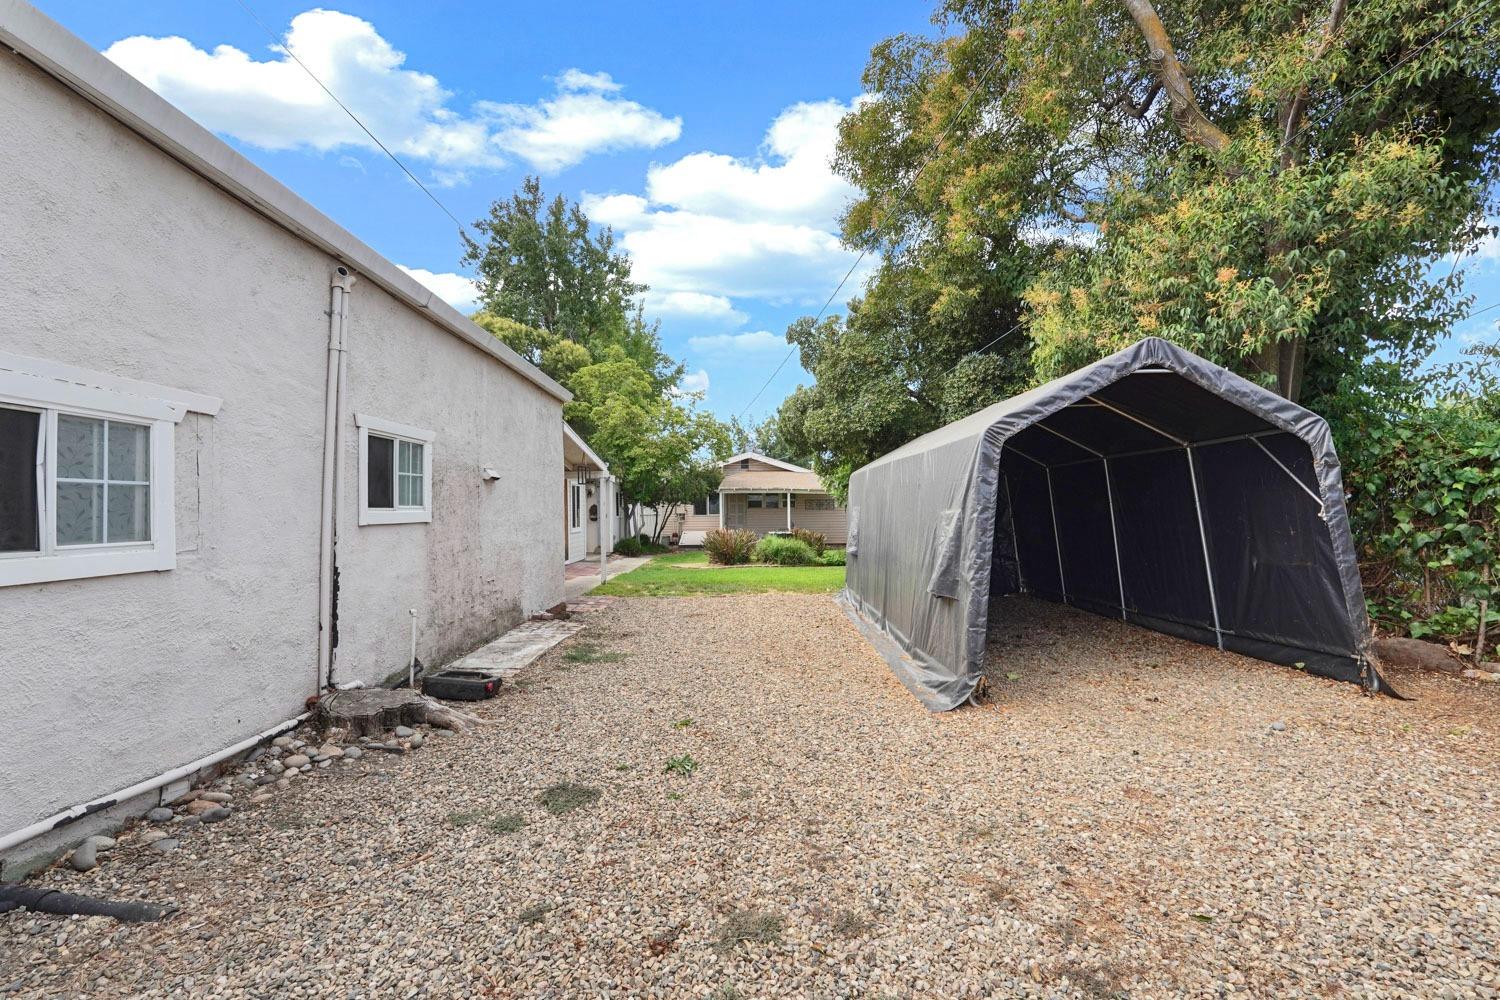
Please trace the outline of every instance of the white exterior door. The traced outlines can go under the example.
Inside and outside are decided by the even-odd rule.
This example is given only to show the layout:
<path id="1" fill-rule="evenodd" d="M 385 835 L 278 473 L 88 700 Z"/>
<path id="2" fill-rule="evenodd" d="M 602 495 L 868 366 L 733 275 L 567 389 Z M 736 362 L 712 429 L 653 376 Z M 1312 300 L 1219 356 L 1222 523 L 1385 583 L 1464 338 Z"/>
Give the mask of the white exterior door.
<path id="1" fill-rule="evenodd" d="M 568 484 L 568 528 L 567 561 L 571 562 L 585 557 L 587 532 L 585 527 L 586 511 L 586 500 L 584 484 L 572 482 Z"/>

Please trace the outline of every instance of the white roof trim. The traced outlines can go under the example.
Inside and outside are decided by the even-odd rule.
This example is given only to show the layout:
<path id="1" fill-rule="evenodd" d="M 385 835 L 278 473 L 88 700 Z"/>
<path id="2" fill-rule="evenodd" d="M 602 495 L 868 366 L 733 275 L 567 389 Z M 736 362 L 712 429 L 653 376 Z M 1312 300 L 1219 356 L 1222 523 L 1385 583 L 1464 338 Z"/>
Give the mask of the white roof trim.
<path id="1" fill-rule="evenodd" d="M 732 457 L 722 462 L 721 466 L 726 467 L 733 463 L 737 463 L 745 459 L 753 459 L 786 471 L 808 473 L 813 473 L 813 470 L 775 459 L 759 453 L 747 452 Z"/>
<path id="2" fill-rule="evenodd" d="M 0 0 L 0 43 L 8 47 L 207 180 L 289 232 L 340 261 L 446 331 L 492 357 L 564 403 L 572 398 L 567 390 L 393 264 L 74 35 L 23 0 Z"/>
<path id="3" fill-rule="evenodd" d="M 9 386 L 12 393 L 29 398 L 91 406 L 160 419 L 164 418 L 180 421 L 187 412 L 196 412 L 211 416 L 216 415 L 223 403 L 219 398 L 91 370 L 55 361 L 31 358 L 0 351 L 0 383 Z"/>
<path id="4" fill-rule="evenodd" d="M 608 466 L 588 445 L 565 420 L 563 426 L 564 436 L 582 450 L 585 456 L 592 465 L 603 473 L 608 474 Z"/>

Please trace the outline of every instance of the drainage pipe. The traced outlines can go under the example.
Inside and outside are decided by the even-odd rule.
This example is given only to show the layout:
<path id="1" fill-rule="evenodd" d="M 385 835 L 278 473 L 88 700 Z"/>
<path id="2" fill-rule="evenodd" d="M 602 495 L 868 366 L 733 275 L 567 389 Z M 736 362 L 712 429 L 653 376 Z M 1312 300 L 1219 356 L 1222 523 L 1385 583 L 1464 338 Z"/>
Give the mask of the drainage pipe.
<path id="1" fill-rule="evenodd" d="M 139 901 L 118 901 L 78 895 L 17 883 L 0 885 L 0 906 L 18 907 L 37 912 L 64 915 L 97 915 L 108 916 L 124 922 L 148 922 L 158 920 L 169 912 L 169 908 Z"/>
<path id="2" fill-rule="evenodd" d="M 342 391 L 345 368 L 348 298 L 355 279 L 345 266 L 337 266 L 331 281 L 325 398 L 319 563 L 318 647 L 314 694 L 321 691 L 325 683 L 332 684 L 335 551 L 337 536 L 337 513 L 343 465 L 340 445 L 343 411 Z"/>
<path id="3" fill-rule="evenodd" d="M 304 713 L 216 752 L 120 790 L 109 796 L 70 808 L 18 830 L 0 837 L 0 853 L 94 812 L 103 810 L 196 773 L 200 769 L 215 764 L 294 728 L 309 718 L 311 713 Z"/>

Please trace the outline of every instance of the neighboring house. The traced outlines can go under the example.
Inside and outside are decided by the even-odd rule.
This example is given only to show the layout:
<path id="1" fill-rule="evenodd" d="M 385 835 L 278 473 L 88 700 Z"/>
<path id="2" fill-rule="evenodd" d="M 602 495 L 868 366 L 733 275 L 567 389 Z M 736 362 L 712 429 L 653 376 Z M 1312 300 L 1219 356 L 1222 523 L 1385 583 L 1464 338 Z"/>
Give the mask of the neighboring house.
<path id="1" fill-rule="evenodd" d="M 607 556 L 621 535 L 621 527 L 626 522 L 617 482 L 604 462 L 568 424 L 564 423 L 564 480 L 563 512 L 566 562 L 571 563 L 601 555 L 600 534 L 607 540 L 601 553 Z"/>
<path id="2" fill-rule="evenodd" d="M 377 683 L 406 668 L 414 614 L 421 662 L 440 665 L 562 599 L 565 538 L 557 532 L 565 389 L 64 29 L 19 0 L 0 2 L 0 468 L 0 857 L 59 817 L 118 799 L 137 809 L 178 786 L 162 783 L 295 716 L 328 684 Z"/>
<path id="3" fill-rule="evenodd" d="M 844 546 L 847 534 L 847 512 L 825 490 L 816 472 L 754 452 L 737 455 L 721 463 L 724 475 L 718 490 L 697 502 L 689 509 L 669 514 L 664 537 L 675 535 L 681 545 L 701 546 L 705 532 L 718 528 L 747 529 L 761 535 L 803 528 L 824 533 L 830 545 Z"/>

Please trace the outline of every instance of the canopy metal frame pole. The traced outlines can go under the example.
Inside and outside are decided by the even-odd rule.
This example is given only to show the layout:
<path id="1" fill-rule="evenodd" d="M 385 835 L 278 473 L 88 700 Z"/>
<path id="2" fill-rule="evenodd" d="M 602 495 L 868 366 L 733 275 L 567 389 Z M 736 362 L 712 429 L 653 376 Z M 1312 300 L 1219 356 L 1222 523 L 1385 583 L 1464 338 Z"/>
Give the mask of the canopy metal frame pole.
<path id="1" fill-rule="evenodd" d="M 1023 595 L 1028 593 L 1026 586 L 1019 548 L 1019 540 L 1014 515 L 1013 501 L 1008 477 L 1002 469 L 1001 474 L 1004 481 L 1005 491 L 1007 502 L 1007 513 L 1011 528 L 1013 546 L 1017 570 L 1017 582 L 1019 590 Z"/>
<path id="2" fill-rule="evenodd" d="M 1272 460 L 1286 475 L 1318 504 L 1321 511 L 1323 504 L 1322 498 L 1310 488 L 1301 480 L 1274 454 L 1260 441 L 1255 438 L 1251 438 L 1252 442 Z"/>
<path id="3" fill-rule="evenodd" d="M 1070 604 L 1068 595 L 1061 551 L 1060 532 L 1059 534 L 1051 471 L 1050 467 L 1045 467 L 1054 536 L 1055 548 L 1057 555 L 1060 583 L 1062 593 L 1063 603 Z"/>
<path id="4" fill-rule="evenodd" d="M 1113 500 L 1111 476 L 1108 457 L 1103 457 L 1103 462 L 1111 524 L 1112 536 L 1117 572 L 1117 580 L 1119 591 L 1120 612 L 1122 621 L 1127 620 L 1123 582 L 1123 576 L 1118 539 L 1118 535 L 1115 510 Z"/>
<path id="5" fill-rule="evenodd" d="M 1206 577 L 1218 650 L 1224 650 L 1223 632 L 1221 628 L 1213 577 L 1213 573 L 1197 481 L 1193 447 L 1190 443 L 1184 447 L 1187 457 L 1188 467 L 1204 560 Z"/>

